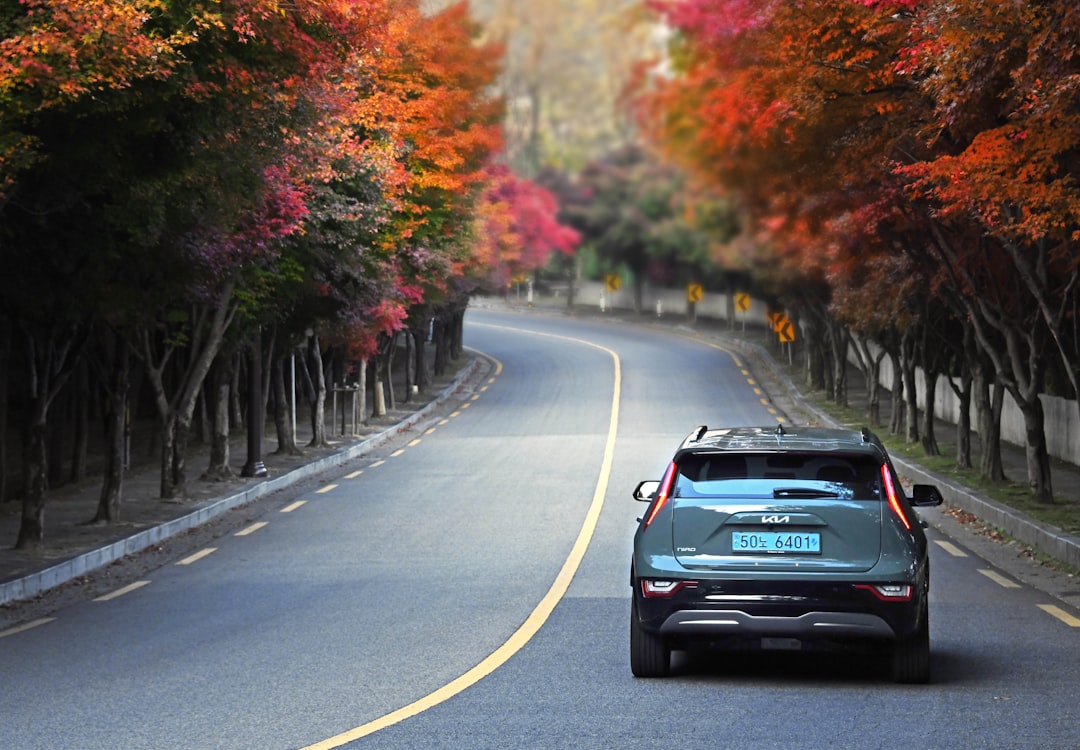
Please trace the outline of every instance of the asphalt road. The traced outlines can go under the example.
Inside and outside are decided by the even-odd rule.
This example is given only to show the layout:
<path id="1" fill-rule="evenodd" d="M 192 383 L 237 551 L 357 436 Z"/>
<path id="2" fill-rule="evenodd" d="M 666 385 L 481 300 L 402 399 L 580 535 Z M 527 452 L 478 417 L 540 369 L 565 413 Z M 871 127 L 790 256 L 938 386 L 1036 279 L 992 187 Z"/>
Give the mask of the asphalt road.
<path id="1" fill-rule="evenodd" d="M 628 560 L 638 506 L 629 496 L 637 480 L 658 477 L 677 442 L 698 423 L 773 424 L 777 419 L 734 356 L 700 341 L 614 324 L 470 310 L 465 344 L 493 358 L 491 377 L 437 418 L 358 461 L 318 488 L 264 507 L 266 513 L 195 554 L 168 564 L 103 601 L 87 601 L 56 613 L 54 620 L 0 640 L 0 746 L 15 748 L 633 748 L 1080 748 L 1080 630 L 1043 609 L 1047 597 L 1008 579 L 963 546 L 932 531 L 932 685 L 895 686 L 881 664 L 857 658 L 786 655 L 681 657 L 669 680 L 635 680 L 628 668 Z"/>

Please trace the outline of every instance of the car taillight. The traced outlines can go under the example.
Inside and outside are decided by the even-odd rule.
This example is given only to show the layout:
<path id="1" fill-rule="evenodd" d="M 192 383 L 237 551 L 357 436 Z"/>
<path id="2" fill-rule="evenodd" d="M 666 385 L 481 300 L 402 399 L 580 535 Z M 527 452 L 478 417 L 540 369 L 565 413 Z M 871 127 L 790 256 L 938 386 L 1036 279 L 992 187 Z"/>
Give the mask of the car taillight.
<path id="1" fill-rule="evenodd" d="M 899 496 L 892 480 L 892 476 L 887 465 L 882 465 L 881 469 L 887 500 L 890 507 L 894 513 L 901 521 L 907 530 L 911 530 L 912 526 L 899 500 Z"/>
<path id="2" fill-rule="evenodd" d="M 912 586 L 907 584 L 859 584 L 854 586 L 857 589 L 869 591 L 882 601 L 899 602 L 910 601 L 912 596 Z"/>
<path id="3" fill-rule="evenodd" d="M 649 526 L 659 512 L 666 504 L 677 472 L 677 468 L 674 462 L 670 462 L 668 467 L 662 479 L 659 487 L 657 491 L 657 496 L 653 504 L 652 509 L 647 518 L 644 525 Z"/>
<path id="4" fill-rule="evenodd" d="M 641 582 L 643 595 L 647 598 L 663 598 L 672 596 L 684 588 L 691 588 L 697 586 L 697 581 L 655 580 L 645 579 Z"/>

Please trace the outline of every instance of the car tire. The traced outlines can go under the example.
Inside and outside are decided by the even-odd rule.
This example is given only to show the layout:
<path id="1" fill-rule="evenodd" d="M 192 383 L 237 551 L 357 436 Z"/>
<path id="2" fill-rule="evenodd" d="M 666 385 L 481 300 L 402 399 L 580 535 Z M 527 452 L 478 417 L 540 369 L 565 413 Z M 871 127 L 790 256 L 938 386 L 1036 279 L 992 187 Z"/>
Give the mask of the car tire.
<path id="1" fill-rule="evenodd" d="M 909 684 L 924 684 L 930 681 L 930 646 L 928 617 L 924 612 L 919 628 L 915 634 L 895 643 L 892 650 L 892 677 L 894 682 Z"/>
<path id="2" fill-rule="evenodd" d="M 630 628 L 630 654 L 631 670 L 634 676 L 642 678 L 666 677 L 670 673 L 671 650 L 666 644 L 662 637 L 645 631 L 640 624 L 638 617 L 636 600 L 632 605 Z"/>

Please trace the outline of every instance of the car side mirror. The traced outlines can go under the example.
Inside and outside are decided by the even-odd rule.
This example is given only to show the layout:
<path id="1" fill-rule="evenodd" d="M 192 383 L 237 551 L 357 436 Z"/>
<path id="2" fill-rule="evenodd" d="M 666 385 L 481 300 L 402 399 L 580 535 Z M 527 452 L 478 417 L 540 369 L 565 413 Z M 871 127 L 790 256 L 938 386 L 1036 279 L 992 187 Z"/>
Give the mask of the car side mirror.
<path id="1" fill-rule="evenodd" d="M 941 505 L 944 501 L 943 496 L 936 485 L 917 484 L 912 486 L 912 492 L 911 501 L 914 506 L 924 507 Z"/>
<path id="2" fill-rule="evenodd" d="M 639 483 L 633 493 L 634 499 L 640 502 L 651 502 L 654 498 L 660 486 L 660 482 L 655 480 L 647 480 Z"/>

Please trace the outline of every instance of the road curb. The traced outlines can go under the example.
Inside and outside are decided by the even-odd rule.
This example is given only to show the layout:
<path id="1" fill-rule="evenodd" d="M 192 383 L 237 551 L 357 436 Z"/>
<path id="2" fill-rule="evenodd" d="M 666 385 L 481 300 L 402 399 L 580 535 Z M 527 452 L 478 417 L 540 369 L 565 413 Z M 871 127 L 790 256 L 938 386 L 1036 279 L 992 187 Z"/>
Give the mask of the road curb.
<path id="1" fill-rule="evenodd" d="M 110 544 L 73 557 L 42 570 L 0 584 L 0 605 L 15 601 L 29 599 L 99 569 L 125 557 L 145 550 L 169 538 L 202 525 L 222 514 L 343 464 L 371 450 L 400 432 L 417 424 L 450 399 L 480 368 L 486 360 L 477 353 L 471 353 L 472 361 L 463 368 L 456 378 L 427 405 L 390 427 L 342 450 L 321 458 L 228 496 L 207 501 L 188 514 L 129 536 Z"/>

